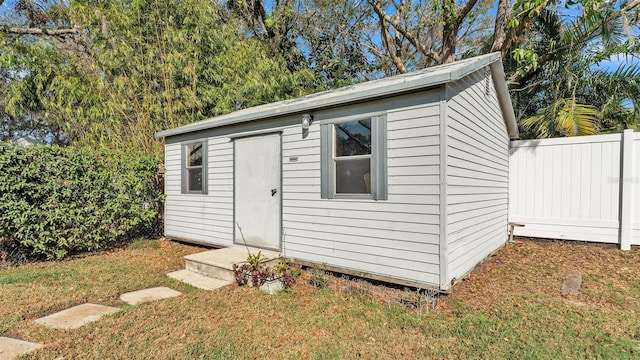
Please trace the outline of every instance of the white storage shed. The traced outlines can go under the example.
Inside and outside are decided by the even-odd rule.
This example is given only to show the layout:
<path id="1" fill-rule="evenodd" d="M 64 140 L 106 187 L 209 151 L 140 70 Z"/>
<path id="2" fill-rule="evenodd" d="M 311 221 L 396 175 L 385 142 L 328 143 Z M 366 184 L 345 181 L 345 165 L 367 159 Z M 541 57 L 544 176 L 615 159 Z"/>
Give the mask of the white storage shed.
<path id="1" fill-rule="evenodd" d="M 507 241 L 509 140 L 519 136 L 499 54 L 489 54 L 411 73 L 368 82 L 285 101 L 254 107 L 157 133 L 157 139 L 165 139 L 165 235 L 170 238 L 219 247 L 245 245 L 280 251 L 285 256 L 303 263 L 320 264 L 336 271 L 412 286 L 436 288 L 444 291 Z"/>

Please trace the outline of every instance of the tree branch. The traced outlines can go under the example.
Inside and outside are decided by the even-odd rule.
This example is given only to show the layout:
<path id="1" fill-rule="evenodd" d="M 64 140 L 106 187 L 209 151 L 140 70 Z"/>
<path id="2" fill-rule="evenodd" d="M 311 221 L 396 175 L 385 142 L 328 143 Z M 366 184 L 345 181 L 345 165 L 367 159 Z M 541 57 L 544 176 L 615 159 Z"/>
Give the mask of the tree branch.
<path id="1" fill-rule="evenodd" d="M 620 9 L 624 12 L 626 12 L 631 10 L 639 6 L 640 6 L 640 0 L 634 0 L 626 5 L 623 9 Z"/>
<path id="2" fill-rule="evenodd" d="M 539 13 L 548 6 L 551 0 L 546 0 L 534 8 L 526 11 L 523 11 L 519 14 L 515 16 L 519 18 L 519 23 L 517 27 L 511 31 L 507 32 L 508 36 L 504 40 L 500 50 L 503 57 L 504 57 L 508 54 L 517 38 L 519 36 L 524 32 L 530 22 L 534 20 L 538 15 L 532 17 L 528 15 L 535 9 L 534 13 Z"/>
<path id="3" fill-rule="evenodd" d="M 476 4 L 478 0 L 469 0 L 464 6 L 458 7 L 457 7 L 456 11 L 457 13 L 456 18 L 456 22 L 457 24 L 461 24 L 466 17 Z"/>
<path id="4" fill-rule="evenodd" d="M 77 34 L 81 28 L 78 24 L 72 28 L 64 29 L 52 29 L 29 28 L 9 27 L 0 25 L 0 32 L 9 33 L 7 34 L 26 35 L 53 36 L 64 37 Z"/>
<path id="5" fill-rule="evenodd" d="M 391 42 L 387 28 L 383 17 L 378 13 L 381 31 L 381 35 L 384 45 L 394 64 L 400 73 L 407 73 L 407 70 L 401 59 L 397 55 L 392 47 Z"/>
<path id="6" fill-rule="evenodd" d="M 405 29 L 400 22 L 398 18 L 394 19 L 385 12 L 383 6 L 379 0 L 368 0 L 368 2 L 373 8 L 376 13 L 381 18 L 386 22 L 392 25 L 394 29 L 404 36 L 410 43 L 424 55 L 432 60 L 437 63 L 440 63 L 440 57 L 435 53 L 426 48 L 419 40 Z"/>

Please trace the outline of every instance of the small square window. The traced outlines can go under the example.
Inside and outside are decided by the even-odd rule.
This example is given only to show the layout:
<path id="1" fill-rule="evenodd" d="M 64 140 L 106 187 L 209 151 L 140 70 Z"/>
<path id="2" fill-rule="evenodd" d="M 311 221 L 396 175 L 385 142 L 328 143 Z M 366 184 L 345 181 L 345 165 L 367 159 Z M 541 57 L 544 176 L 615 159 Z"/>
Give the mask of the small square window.
<path id="1" fill-rule="evenodd" d="M 371 198 L 377 200 L 386 200 L 386 117 L 381 115 L 350 121 L 338 122 L 321 125 L 322 147 L 322 198 Z"/>
<path id="2" fill-rule="evenodd" d="M 183 145 L 183 158 L 182 175 L 182 193 L 195 193 L 206 194 L 206 142 L 197 142 L 194 143 Z"/>

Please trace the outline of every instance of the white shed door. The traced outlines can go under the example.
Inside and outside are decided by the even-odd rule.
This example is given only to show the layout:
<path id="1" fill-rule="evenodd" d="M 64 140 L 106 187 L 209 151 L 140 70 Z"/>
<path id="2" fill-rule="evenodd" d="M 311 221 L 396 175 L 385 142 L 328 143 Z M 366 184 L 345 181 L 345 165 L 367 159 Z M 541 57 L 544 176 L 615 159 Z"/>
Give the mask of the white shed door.
<path id="1" fill-rule="evenodd" d="M 281 181 L 280 175 L 281 171 L 280 140 L 280 134 L 265 135 L 236 139 L 234 149 L 234 173 L 235 195 L 234 205 L 235 217 L 235 243 L 244 245 L 246 240 L 246 245 L 269 249 L 280 249 L 281 213 L 281 193 L 280 189 Z"/>

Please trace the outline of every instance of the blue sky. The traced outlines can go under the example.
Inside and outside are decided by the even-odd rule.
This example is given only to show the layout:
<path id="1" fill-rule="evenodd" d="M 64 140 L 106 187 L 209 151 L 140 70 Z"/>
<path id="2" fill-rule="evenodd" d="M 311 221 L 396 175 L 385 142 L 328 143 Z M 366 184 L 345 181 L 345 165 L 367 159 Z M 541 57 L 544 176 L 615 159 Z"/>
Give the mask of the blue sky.
<path id="1" fill-rule="evenodd" d="M 9 13 L 9 9 L 12 8 L 16 0 L 5 0 L 4 4 L 0 7 L 0 14 L 6 15 Z"/>

